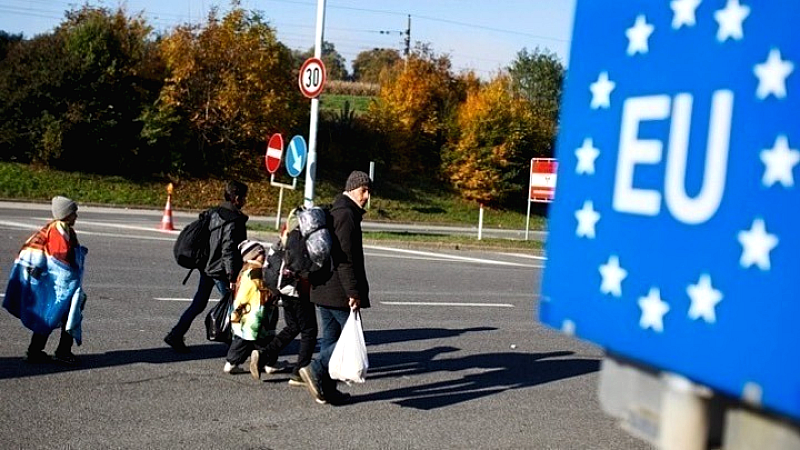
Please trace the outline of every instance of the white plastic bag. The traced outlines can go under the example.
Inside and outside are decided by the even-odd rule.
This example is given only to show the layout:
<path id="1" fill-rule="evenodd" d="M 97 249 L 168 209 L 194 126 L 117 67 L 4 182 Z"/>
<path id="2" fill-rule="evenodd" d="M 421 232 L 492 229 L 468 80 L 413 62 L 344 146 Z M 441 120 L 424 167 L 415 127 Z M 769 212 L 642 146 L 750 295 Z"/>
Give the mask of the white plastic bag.
<path id="1" fill-rule="evenodd" d="M 360 312 L 351 310 L 349 317 L 333 350 L 329 364 L 329 374 L 332 379 L 348 382 L 363 383 L 369 365 L 367 353 L 360 316 Z"/>

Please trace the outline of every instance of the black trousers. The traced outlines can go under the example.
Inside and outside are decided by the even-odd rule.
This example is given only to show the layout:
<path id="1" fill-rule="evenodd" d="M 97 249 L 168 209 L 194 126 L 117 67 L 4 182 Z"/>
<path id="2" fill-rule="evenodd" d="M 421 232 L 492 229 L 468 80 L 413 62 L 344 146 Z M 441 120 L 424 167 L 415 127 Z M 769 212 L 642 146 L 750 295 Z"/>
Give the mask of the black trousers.
<path id="1" fill-rule="evenodd" d="M 245 362 L 248 358 L 253 350 L 263 351 L 267 342 L 271 337 L 266 339 L 253 341 L 243 339 L 235 335 L 234 334 L 226 357 L 226 361 L 233 365 L 239 365 Z"/>
<path id="2" fill-rule="evenodd" d="M 300 334 L 300 345 L 295 366 L 293 370 L 296 375 L 300 368 L 304 367 L 310 363 L 316 346 L 318 328 L 315 307 L 310 301 L 307 295 L 301 295 L 300 299 L 286 296 L 282 296 L 285 326 L 260 353 L 259 365 L 267 365 L 271 366 L 275 364 L 281 351 L 289 345 L 296 338 Z"/>
<path id="3" fill-rule="evenodd" d="M 51 333 L 45 334 L 33 333 L 28 349 L 28 354 L 32 354 L 44 351 L 45 347 Z M 71 349 L 73 344 L 73 338 L 62 326 L 60 334 L 60 340 L 55 353 L 61 355 L 67 354 L 71 353 Z"/>

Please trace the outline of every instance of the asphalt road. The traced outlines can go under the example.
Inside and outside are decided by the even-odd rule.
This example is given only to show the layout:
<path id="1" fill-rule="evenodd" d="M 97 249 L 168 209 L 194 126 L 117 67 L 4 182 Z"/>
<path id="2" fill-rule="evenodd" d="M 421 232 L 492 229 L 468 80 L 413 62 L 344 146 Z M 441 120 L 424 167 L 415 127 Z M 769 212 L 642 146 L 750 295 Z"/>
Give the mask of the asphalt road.
<path id="1" fill-rule="evenodd" d="M 171 259 L 175 234 L 157 231 L 161 213 L 82 207 L 76 227 L 82 244 L 89 248 L 85 286 L 89 296 L 83 326 L 84 344 L 73 349 L 83 359 L 80 368 L 27 364 L 21 361 L 31 334 L 5 310 L 0 311 L 0 448 L 140 449 L 462 449 L 645 449 L 651 447 L 625 433 L 599 407 L 595 394 L 602 350 L 539 325 L 535 320 L 543 259 L 537 255 L 464 251 L 432 251 L 370 246 L 366 254 L 374 306 L 362 313 L 371 366 L 365 384 L 341 387 L 353 395 L 353 403 L 340 407 L 316 404 L 305 389 L 287 385 L 288 374 L 266 376 L 258 383 L 248 375 L 227 375 L 222 372 L 226 346 L 206 341 L 201 315 L 186 337 L 192 353 L 178 356 L 161 341 L 195 292 L 196 274 L 185 287 L 180 283 L 186 272 Z M 0 203 L 0 273 L 4 281 L 23 240 L 47 221 L 48 205 Z M 283 359 L 293 362 L 296 343 L 286 350 Z M 186 224 L 191 218 L 176 214 L 176 228 Z M 46 349 L 52 353 L 59 337 L 55 332 Z M 275 236 L 264 234 L 250 237 L 272 240 Z"/>

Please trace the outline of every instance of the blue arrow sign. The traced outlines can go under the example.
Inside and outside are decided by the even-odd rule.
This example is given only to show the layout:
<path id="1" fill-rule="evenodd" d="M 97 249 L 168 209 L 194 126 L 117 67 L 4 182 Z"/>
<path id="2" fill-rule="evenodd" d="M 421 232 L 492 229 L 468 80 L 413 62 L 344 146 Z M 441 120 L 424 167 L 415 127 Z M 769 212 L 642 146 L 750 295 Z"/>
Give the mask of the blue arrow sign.
<path id="1" fill-rule="evenodd" d="M 763 2 L 739 0 L 653 2 L 649 0 L 596 1 L 578 0 L 568 76 L 564 91 L 556 154 L 558 161 L 558 192 L 551 208 L 540 316 L 544 323 L 657 369 L 674 372 L 760 407 L 800 419 L 800 282 L 800 192 L 795 184 L 800 174 L 800 32 L 795 21 L 800 15 L 800 2 Z"/>
<path id="2" fill-rule="evenodd" d="M 307 150 L 306 143 L 303 137 L 299 135 L 295 135 L 290 141 L 285 161 L 286 168 L 289 175 L 293 177 L 298 177 L 304 168 L 306 163 Z"/>

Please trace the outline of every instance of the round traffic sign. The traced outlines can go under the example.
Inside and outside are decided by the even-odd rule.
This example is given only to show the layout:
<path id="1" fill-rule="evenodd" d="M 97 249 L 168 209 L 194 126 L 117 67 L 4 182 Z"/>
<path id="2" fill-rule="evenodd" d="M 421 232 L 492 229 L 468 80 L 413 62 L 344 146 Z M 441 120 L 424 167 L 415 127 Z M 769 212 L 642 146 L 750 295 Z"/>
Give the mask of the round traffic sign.
<path id="1" fill-rule="evenodd" d="M 298 81 L 300 89 L 304 96 L 311 98 L 317 97 L 321 92 L 326 80 L 326 70 L 323 62 L 320 58 L 311 57 L 306 60 L 301 67 L 299 74 Z"/>
<path id="2" fill-rule="evenodd" d="M 296 134 L 290 141 L 287 148 L 287 152 L 285 164 L 286 169 L 289 175 L 295 178 L 299 176 L 305 166 L 306 162 L 307 149 L 305 139 L 301 136 Z"/>
<path id="3" fill-rule="evenodd" d="M 269 173 L 275 173 L 279 167 L 283 151 L 283 139 L 281 134 L 275 133 L 269 138 L 265 159 L 266 168 Z"/>

